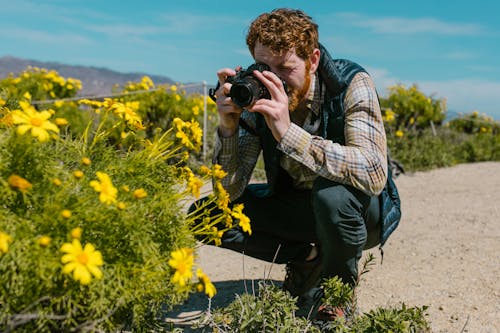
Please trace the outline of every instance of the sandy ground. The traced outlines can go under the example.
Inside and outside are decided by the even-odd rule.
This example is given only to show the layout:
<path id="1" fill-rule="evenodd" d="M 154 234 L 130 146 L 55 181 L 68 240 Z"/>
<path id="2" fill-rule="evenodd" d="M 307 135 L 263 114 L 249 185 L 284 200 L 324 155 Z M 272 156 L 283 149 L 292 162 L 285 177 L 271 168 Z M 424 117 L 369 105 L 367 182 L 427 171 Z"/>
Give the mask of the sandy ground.
<path id="1" fill-rule="evenodd" d="M 403 218 L 399 227 L 385 245 L 382 265 L 378 248 L 370 251 L 376 256 L 376 261 L 370 272 L 365 275 L 358 291 L 358 302 L 361 311 L 365 312 L 378 307 L 400 306 L 403 302 L 408 306 L 429 306 L 427 313 L 433 332 L 500 333 L 500 163 L 487 162 L 485 163 L 467 164 L 425 172 L 403 175 L 395 180 L 401 194 Z M 200 246 L 197 262 L 213 281 L 219 293 L 211 300 L 211 307 L 225 306 L 234 300 L 234 295 L 254 291 L 258 280 L 269 279 L 280 283 L 284 277 L 284 265 L 274 265 L 222 249 L 209 246 Z M 208 299 L 200 294 L 196 294 L 167 315 L 168 320 L 190 332 L 189 323 L 208 307 Z"/>

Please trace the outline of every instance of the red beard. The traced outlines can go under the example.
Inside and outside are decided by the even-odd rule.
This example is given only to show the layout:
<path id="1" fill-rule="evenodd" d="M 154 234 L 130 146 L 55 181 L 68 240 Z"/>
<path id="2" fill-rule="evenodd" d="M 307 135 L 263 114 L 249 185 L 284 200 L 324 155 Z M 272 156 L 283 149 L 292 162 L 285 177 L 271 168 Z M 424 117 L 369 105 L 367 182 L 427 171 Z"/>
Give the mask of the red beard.
<path id="1" fill-rule="evenodd" d="M 304 83 L 302 87 L 293 89 L 291 87 L 288 94 L 289 102 L 289 110 L 294 111 L 305 98 L 306 94 L 308 93 L 311 80 L 311 75 L 310 70 L 311 64 L 309 60 L 307 60 L 306 63 Z"/>

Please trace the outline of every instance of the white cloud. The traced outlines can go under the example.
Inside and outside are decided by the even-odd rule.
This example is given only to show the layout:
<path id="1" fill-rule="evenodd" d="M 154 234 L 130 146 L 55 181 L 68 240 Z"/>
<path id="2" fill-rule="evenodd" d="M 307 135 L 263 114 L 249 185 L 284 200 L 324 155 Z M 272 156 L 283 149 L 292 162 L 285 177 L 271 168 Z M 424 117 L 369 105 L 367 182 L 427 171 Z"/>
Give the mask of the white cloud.
<path id="1" fill-rule="evenodd" d="M 484 28 L 480 25 L 475 23 L 463 23 L 465 22 L 453 23 L 447 22 L 430 17 L 415 18 L 397 17 L 371 17 L 356 13 L 341 13 L 334 15 L 339 19 L 343 20 L 345 24 L 369 29 L 375 33 L 390 34 L 414 34 L 429 33 L 441 35 L 448 35 L 471 36 L 478 35 L 484 32 Z"/>
<path id="2" fill-rule="evenodd" d="M 485 113 L 494 118 L 500 120 L 500 81 L 494 81 L 482 79 L 468 78 L 440 81 L 428 80 L 430 81 L 412 81 L 399 79 L 391 75 L 386 69 L 376 68 L 367 68 L 373 79 L 381 96 L 387 96 L 387 87 L 397 84 L 402 84 L 408 87 L 415 83 L 422 92 L 429 96 L 431 95 L 437 98 L 445 98 L 448 110 L 451 114 L 456 113 L 466 113 L 475 110 Z"/>
<path id="3" fill-rule="evenodd" d="M 0 37 L 17 40 L 31 41 L 37 43 L 46 43 L 59 45 L 63 44 L 68 45 L 83 44 L 87 45 L 93 43 L 90 39 L 82 35 L 67 32 L 55 33 L 32 29 L 9 27 L 5 27 L 7 28 L 0 29 Z"/>

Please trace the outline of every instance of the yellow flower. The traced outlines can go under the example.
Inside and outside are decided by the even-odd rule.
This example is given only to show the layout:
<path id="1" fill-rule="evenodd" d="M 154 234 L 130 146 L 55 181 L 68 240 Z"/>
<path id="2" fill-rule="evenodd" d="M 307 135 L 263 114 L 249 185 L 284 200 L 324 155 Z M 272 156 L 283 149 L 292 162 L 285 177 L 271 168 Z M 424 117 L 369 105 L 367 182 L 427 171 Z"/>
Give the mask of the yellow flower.
<path id="1" fill-rule="evenodd" d="M 387 109 L 385 113 L 385 118 L 386 122 L 391 122 L 395 120 L 395 115 L 394 111 L 390 110 L 392 109 Z"/>
<path id="2" fill-rule="evenodd" d="M 200 108 L 196 105 L 192 107 L 192 110 L 194 115 L 198 115 L 200 110 Z"/>
<path id="3" fill-rule="evenodd" d="M 13 174 L 9 176 L 7 180 L 10 187 L 14 190 L 18 190 L 23 193 L 27 193 L 32 187 L 31 183 L 25 179 L 15 174 Z"/>
<path id="4" fill-rule="evenodd" d="M 62 183 L 60 179 L 56 178 L 55 177 L 52 181 L 53 184 L 57 186 L 60 186 Z"/>
<path id="5" fill-rule="evenodd" d="M 80 170 L 77 170 L 73 172 L 73 176 L 78 179 L 80 179 L 84 177 L 84 173 Z"/>
<path id="6" fill-rule="evenodd" d="M 177 86 L 173 85 L 170 87 L 170 89 L 172 92 L 176 92 L 177 90 Z"/>
<path id="7" fill-rule="evenodd" d="M 130 191 L 129 186 L 125 185 L 124 184 L 121 188 L 123 191 L 128 193 Z"/>
<path id="8" fill-rule="evenodd" d="M 118 202 L 117 204 L 117 208 L 120 210 L 122 210 L 126 209 L 126 204 L 123 202 Z"/>
<path id="9" fill-rule="evenodd" d="M 31 135 L 36 138 L 41 142 L 49 141 L 50 136 L 48 131 L 59 133 L 59 128 L 54 124 L 48 120 L 51 116 L 50 112 L 45 110 L 40 112 L 36 111 L 33 107 L 26 102 L 20 101 L 19 103 L 23 109 L 23 111 L 15 110 L 11 113 L 13 118 L 13 123 L 20 126 L 17 127 L 17 134 L 24 135 L 27 131 L 31 131 Z"/>
<path id="10" fill-rule="evenodd" d="M 101 202 L 109 205 L 116 202 L 117 190 L 113 185 L 109 176 L 102 172 L 96 172 L 97 177 L 100 181 L 92 180 L 89 185 L 92 186 L 96 192 L 100 192 L 99 199 Z"/>
<path id="11" fill-rule="evenodd" d="M 213 169 L 212 172 L 213 176 L 216 180 L 220 180 L 228 175 L 227 174 L 222 168 L 221 165 L 217 164 L 215 164 L 212 169 Z"/>
<path id="12" fill-rule="evenodd" d="M 89 166 L 91 164 L 91 160 L 87 157 L 83 157 L 81 160 L 81 163 L 86 166 Z"/>
<path id="13" fill-rule="evenodd" d="M 4 106 L 6 103 L 6 101 L 4 99 L 0 98 L 0 107 Z"/>
<path id="14" fill-rule="evenodd" d="M 242 229 L 243 231 L 248 233 L 250 236 L 252 232 L 250 225 L 250 220 L 242 211 L 244 207 L 244 205 L 242 204 L 238 204 L 234 206 L 231 214 L 234 218 L 239 219 L 239 225 Z"/>
<path id="15" fill-rule="evenodd" d="M 72 212 L 69 210 L 66 209 L 61 212 L 61 216 L 67 219 L 71 217 L 72 216 Z"/>
<path id="16" fill-rule="evenodd" d="M 43 247 L 47 247 L 51 242 L 52 239 L 48 236 L 44 236 L 46 235 L 39 237 L 38 242 L 39 245 Z"/>
<path id="17" fill-rule="evenodd" d="M 147 193 L 143 188 L 139 188 L 134 191 L 133 194 L 136 199 L 142 199 L 146 197 L 147 197 Z"/>
<path id="18" fill-rule="evenodd" d="M 60 250 L 64 253 L 60 261 L 64 264 L 63 271 L 64 274 L 69 274 L 73 273 L 73 279 L 80 282 L 83 285 L 88 285 L 91 281 L 92 275 L 99 280 L 102 276 L 102 272 L 99 267 L 103 265 L 103 262 L 101 252 L 96 250 L 92 244 L 88 243 L 82 248 L 82 245 L 78 239 L 73 239 L 72 243 L 64 243 Z"/>
<path id="19" fill-rule="evenodd" d="M 5 233 L 0 231 L 0 254 L 6 253 L 8 252 L 9 244 L 12 243 L 12 237 L 9 235 Z"/>
<path id="20" fill-rule="evenodd" d="M 68 124 L 68 121 L 64 118 L 55 118 L 55 124 L 58 126 L 64 126 Z"/>
<path id="21" fill-rule="evenodd" d="M 200 168 L 200 173 L 206 175 L 210 176 L 212 172 L 211 173 L 211 169 L 204 165 L 203 164 Z"/>
<path id="22" fill-rule="evenodd" d="M 182 248 L 171 253 L 171 258 L 168 263 L 170 266 L 176 270 L 171 280 L 173 284 L 177 284 L 183 288 L 188 283 L 192 276 L 192 268 L 194 259 L 193 256 L 193 250 L 189 248 Z"/>
<path id="23" fill-rule="evenodd" d="M 23 96 L 25 99 L 30 100 L 31 100 L 32 96 L 29 92 L 25 92 Z"/>
<path id="24" fill-rule="evenodd" d="M 76 227 L 71 230 L 70 234 L 73 239 L 81 239 L 82 232 L 82 228 L 80 227 Z"/>
<path id="25" fill-rule="evenodd" d="M 199 198 L 200 194 L 200 190 L 203 185 L 203 184 L 202 180 L 197 177 L 192 173 L 189 176 L 187 183 L 187 187 L 190 192 L 195 198 Z"/>
<path id="26" fill-rule="evenodd" d="M 204 290 L 206 294 L 209 298 L 212 298 L 216 293 L 217 292 L 215 287 L 212 283 L 207 275 L 199 268 L 198 267 L 196 274 L 199 280 L 199 282 L 197 286 L 198 291 L 200 292 Z"/>
<path id="27" fill-rule="evenodd" d="M 217 202 L 218 208 L 222 209 L 222 210 L 226 209 L 229 203 L 230 199 L 229 195 L 222 185 L 219 181 L 217 181 L 214 188 L 214 192 L 217 198 Z"/>
<path id="28" fill-rule="evenodd" d="M 395 133 L 396 137 L 399 137 L 400 138 L 404 136 L 404 132 L 401 130 L 397 130 Z"/>
<path id="29" fill-rule="evenodd" d="M 179 118 L 173 118 L 173 125 L 177 131 L 176 136 L 186 148 L 191 149 L 196 151 L 200 150 L 203 133 L 200 127 L 198 122 L 194 121 L 189 122 L 185 122 Z"/>

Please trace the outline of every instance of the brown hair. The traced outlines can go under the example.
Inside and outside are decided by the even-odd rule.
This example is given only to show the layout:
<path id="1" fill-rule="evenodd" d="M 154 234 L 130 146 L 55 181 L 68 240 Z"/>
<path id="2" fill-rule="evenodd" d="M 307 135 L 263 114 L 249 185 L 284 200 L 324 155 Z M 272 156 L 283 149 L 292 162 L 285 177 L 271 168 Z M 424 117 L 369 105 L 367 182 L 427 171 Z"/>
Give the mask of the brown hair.
<path id="1" fill-rule="evenodd" d="M 312 18 L 300 10 L 281 8 L 273 10 L 269 13 L 263 13 L 252 22 L 247 35 L 246 42 L 252 55 L 257 41 L 268 47 L 274 52 L 278 54 L 284 51 L 288 51 L 294 49 L 297 55 L 306 61 L 314 49 L 319 47 L 318 26 L 313 22 Z"/>

